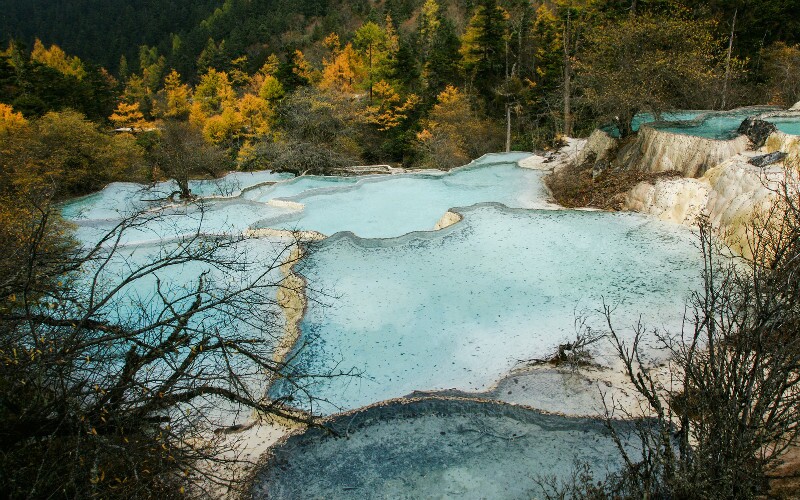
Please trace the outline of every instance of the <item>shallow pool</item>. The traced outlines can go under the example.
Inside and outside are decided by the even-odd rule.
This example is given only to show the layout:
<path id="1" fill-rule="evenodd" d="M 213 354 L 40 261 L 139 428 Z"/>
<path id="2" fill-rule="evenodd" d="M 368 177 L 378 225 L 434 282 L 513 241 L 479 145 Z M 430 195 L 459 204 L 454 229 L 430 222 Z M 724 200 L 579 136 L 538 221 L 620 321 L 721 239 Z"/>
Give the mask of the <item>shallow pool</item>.
<path id="1" fill-rule="evenodd" d="M 568 481 L 579 462 L 589 463 L 599 479 L 621 468 L 622 460 L 605 426 L 597 420 L 548 415 L 523 408 L 494 403 L 435 399 L 385 405 L 337 418 L 327 424 L 342 437 L 335 437 L 323 430 L 311 429 L 270 450 L 272 456 L 255 478 L 252 494 L 255 499 L 378 498 L 475 498 L 531 499 L 543 497 L 542 483 L 554 478 L 557 482 Z M 636 440 L 629 437 L 632 424 L 617 423 L 615 427 L 621 435 L 629 453 L 635 458 L 639 453 Z"/>
<path id="2" fill-rule="evenodd" d="M 615 322 L 628 333 L 641 314 L 647 325 L 679 329 L 687 294 L 699 283 L 700 263 L 690 229 L 633 214 L 563 210 L 516 210 L 493 204 L 461 209 L 465 220 L 440 232 L 414 233 L 394 239 L 370 240 L 343 233 L 316 244 L 298 268 L 311 282 L 309 306 L 302 322 L 303 340 L 310 340 L 313 347 L 295 358 L 293 367 L 299 371 L 320 372 L 355 369 L 363 372 L 364 377 L 322 380 L 308 389 L 326 402 L 297 401 L 303 406 L 326 414 L 425 389 L 485 390 L 511 369 L 518 360 L 546 357 L 561 343 L 574 338 L 576 316 L 587 311 L 592 328 L 604 329 L 603 316 L 597 312 L 604 302 L 614 307 Z M 280 394 L 283 388 L 276 386 L 273 393 Z"/>
<path id="3" fill-rule="evenodd" d="M 263 220 L 261 225 L 291 229 L 313 230 L 328 235 L 347 230 L 363 238 L 382 238 L 399 236 L 414 231 L 432 230 L 436 223 L 449 208 L 491 201 L 502 203 L 510 207 L 539 208 L 548 206 L 546 189 L 541 181 L 545 172 L 518 168 L 514 162 L 527 155 L 513 154 L 492 158 L 499 163 L 480 163 L 445 174 L 414 174 L 363 178 L 356 183 L 337 184 L 334 189 L 313 189 L 287 199 L 302 204 L 305 208 L 293 216 L 279 221 Z"/>
<path id="4" fill-rule="evenodd" d="M 699 115 L 689 121 L 669 123 L 657 123 L 652 126 L 661 131 L 718 140 L 728 140 L 739 136 L 738 129 L 744 119 L 775 109 L 774 107 L 750 107 L 735 109 L 730 111 L 714 112 Z"/>
<path id="5" fill-rule="evenodd" d="M 101 191 L 65 202 L 60 206 L 62 216 L 70 220 L 121 219 L 139 211 L 165 205 L 169 196 L 178 188 L 172 180 L 149 185 L 125 182 L 111 183 Z M 272 184 L 292 178 L 291 174 L 275 173 L 268 171 L 257 172 L 232 172 L 218 179 L 208 180 L 193 180 L 188 183 L 193 194 L 206 198 L 232 198 L 240 196 L 243 192 L 265 184 Z"/>
<path id="6" fill-rule="evenodd" d="M 788 116 L 778 116 L 765 118 L 765 120 L 776 125 L 777 129 L 789 135 L 800 135 L 800 115 L 792 117 Z"/>
<path id="7" fill-rule="evenodd" d="M 315 230 L 333 236 L 309 248 L 309 256 L 297 267 L 308 279 L 309 304 L 301 325 L 301 343 L 310 346 L 294 359 L 290 369 L 323 374 L 353 368 L 364 376 L 304 381 L 314 397 L 329 400 L 320 406 L 298 399 L 297 404 L 326 414 L 421 390 L 456 388 L 467 391 L 484 390 L 503 376 L 520 360 L 545 356 L 574 336 L 574 318 L 587 313 L 593 328 L 603 328 L 604 320 L 597 312 L 604 302 L 616 308 L 614 318 L 622 329 L 630 329 L 642 313 L 647 325 L 678 329 L 687 295 L 698 284 L 700 260 L 694 250 L 694 237 L 687 228 L 630 214 L 552 209 L 540 171 L 517 168 L 516 163 L 526 153 L 490 155 L 452 172 L 339 178 L 313 176 L 281 180 L 268 173 L 228 176 L 227 195 L 215 195 L 187 205 L 167 205 L 153 200 L 153 190 L 168 191 L 169 184 L 146 189 L 134 184 L 113 184 L 101 192 L 63 205 L 64 216 L 78 224 L 77 237 L 89 245 L 119 224 L 127 211 L 156 207 L 119 240 L 134 251 L 144 247 L 169 251 L 180 239 L 198 232 L 236 240 L 247 228 L 268 227 Z M 280 241 L 247 245 L 247 260 L 268 262 Z M 431 231 L 447 209 L 460 206 L 465 220 L 438 232 Z M 198 273 L 182 269 L 162 278 L 173 287 L 190 286 Z M 106 270 L 110 280 L 131 265 L 123 259 Z M 218 279 L 234 287 L 241 275 L 223 272 Z M 154 283 L 145 281 L 134 290 L 139 297 L 147 296 Z M 273 203 L 277 199 L 292 201 L 289 205 Z M 273 394 L 287 392 L 279 384 Z"/>
<path id="8" fill-rule="evenodd" d="M 631 126 L 634 132 L 638 131 L 641 125 L 651 123 L 657 121 L 683 121 L 692 120 L 700 115 L 709 112 L 702 110 L 680 110 L 661 113 L 660 119 L 651 113 L 639 113 L 633 118 Z M 615 138 L 619 138 L 620 134 L 616 126 L 610 125 L 603 128 L 610 135 Z"/>

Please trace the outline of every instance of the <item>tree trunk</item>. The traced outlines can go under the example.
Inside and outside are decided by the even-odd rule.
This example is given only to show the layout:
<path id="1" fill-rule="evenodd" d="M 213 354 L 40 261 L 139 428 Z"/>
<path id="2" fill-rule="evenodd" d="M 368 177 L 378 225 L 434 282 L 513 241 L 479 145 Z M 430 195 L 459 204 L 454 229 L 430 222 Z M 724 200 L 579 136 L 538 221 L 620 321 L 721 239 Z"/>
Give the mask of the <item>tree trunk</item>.
<path id="1" fill-rule="evenodd" d="M 369 104 L 372 104 L 373 94 L 373 80 L 372 57 L 372 44 L 370 44 L 368 48 L 369 58 Z"/>
<path id="2" fill-rule="evenodd" d="M 721 110 L 726 109 L 728 88 L 730 75 L 730 65 L 731 61 L 735 27 L 738 9 L 735 9 L 733 17 L 731 31 L 729 39 L 729 43 L 726 62 L 726 69 L 721 102 Z"/>
<path id="3" fill-rule="evenodd" d="M 506 135 L 505 152 L 511 152 L 511 106 L 507 101 L 506 106 Z"/>
<path id="4" fill-rule="evenodd" d="M 571 63 L 569 55 L 570 35 L 570 13 L 568 10 L 564 31 L 563 48 L 564 62 L 563 60 L 564 70 L 563 103 L 564 105 L 563 111 L 564 127 L 563 132 L 565 136 L 569 137 L 572 133 L 571 96 Z"/>

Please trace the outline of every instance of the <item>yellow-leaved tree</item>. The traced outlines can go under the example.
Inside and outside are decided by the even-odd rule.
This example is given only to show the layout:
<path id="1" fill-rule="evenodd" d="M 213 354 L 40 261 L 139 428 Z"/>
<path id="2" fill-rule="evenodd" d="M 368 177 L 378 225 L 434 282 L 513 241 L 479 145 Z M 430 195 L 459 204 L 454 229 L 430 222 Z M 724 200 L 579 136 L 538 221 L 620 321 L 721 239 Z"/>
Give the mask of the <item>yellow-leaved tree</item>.
<path id="1" fill-rule="evenodd" d="M 41 41 L 37 38 L 34 43 L 33 49 L 31 53 L 31 60 L 45 65 L 57 70 L 63 74 L 72 76 L 81 81 L 87 75 L 82 62 L 77 56 L 68 56 L 61 48 L 56 45 L 52 45 L 49 49 L 45 47 Z"/>
<path id="2" fill-rule="evenodd" d="M 237 103 L 237 109 L 245 128 L 245 134 L 249 137 L 268 134 L 270 130 L 270 123 L 272 116 L 272 110 L 268 102 L 263 98 L 250 94 L 245 94 Z"/>
<path id="3" fill-rule="evenodd" d="M 379 131 L 388 131 L 398 126 L 407 118 L 408 114 L 420 101 L 419 97 L 414 94 L 410 94 L 404 101 L 401 97 L 388 82 L 381 80 L 373 85 L 373 98 L 371 103 L 365 110 L 365 121 L 377 125 Z"/>
<path id="4" fill-rule="evenodd" d="M 0 103 L 0 137 L 6 137 L 23 128 L 27 127 L 28 123 L 22 114 L 14 111 L 12 107 L 8 105 Z"/>
<path id="5" fill-rule="evenodd" d="M 302 81 L 312 84 L 318 82 L 320 78 L 319 72 L 315 70 L 302 51 L 298 50 L 295 50 L 292 57 L 292 71 L 294 75 Z"/>
<path id="6" fill-rule="evenodd" d="M 135 102 L 131 104 L 124 102 L 120 102 L 114 112 L 108 119 L 118 128 L 129 128 L 133 132 L 138 130 L 141 131 L 146 124 L 143 113 L 141 112 L 139 103 Z"/>
<path id="7" fill-rule="evenodd" d="M 223 147 L 234 147 L 239 146 L 243 131 L 245 125 L 240 114 L 232 107 L 225 107 L 221 114 L 212 116 L 206 119 L 203 129 L 203 137 L 211 144 Z"/>
<path id="8" fill-rule="evenodd" d="M 421 149 L 423 166 L 434 168 L 451 168 L 468 163 L 472 159 L 490 151 L 496 151 L 501 147 L 502 137 L 499 130 L 488 120 L 478 115 L 473 109 L 468 95 L 454 86 L 448 86 L 437 97 L 437 101 L 430 113 L 428 119 L 422 121 L 423 129 L 417 136 Z"/>
<path id="9" fill-rule="evenodd" d="M 332 58 L 324 60 L 322 78 L 319 85 L 320 89 L 327 90 L 334 90 L 342 92 L 351 93 L 364 81 L 365 69 L 359 56 L 353 47 L 349 42 L 343 49 L 332 54 Z"/>
<path id="10" fill-rule="evenodd" d="M 160 115 L 166 118 L 173 118 L 183 120 L 187 119 L 191 110 L 191 104 L 190 102 L 191 92 L 188 85 L 181 83 L 181 75 L 173 69 L 167 76 L 164 81 L 164 89 L 160 92 L 161 96 Z"/>
<path id="11" fill-rule="evenodd" d="M 200 104 L 201 110 L 207 115 L 213 115 L 222 113 L 224 107 L 230 107 L 234 104 L 235 96 L 232 86 L 227 73 L 223 71 L 218 71 L 212 68 L 203 75 L 195 89 L 195 101 Z"/>

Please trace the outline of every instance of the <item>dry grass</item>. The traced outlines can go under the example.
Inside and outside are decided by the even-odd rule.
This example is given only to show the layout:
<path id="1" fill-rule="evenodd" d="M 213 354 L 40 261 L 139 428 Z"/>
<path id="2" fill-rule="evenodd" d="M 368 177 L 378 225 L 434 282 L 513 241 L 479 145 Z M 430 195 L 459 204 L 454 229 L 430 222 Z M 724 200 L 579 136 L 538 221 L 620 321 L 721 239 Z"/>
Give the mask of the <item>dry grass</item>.
<path id="1" fill-rule="evenodd" d="M 571 166 L 552 173 L 545 180 L 557 203 L 567 208 L 590 207 L 608 210 L 621 210 L 627 193 L 637 184 L 644 181 L 652 182 L 661 178 L 672 178 L 681 177 L 680 172 L 672 171 L 654 173 L 611 167 L 606 168 L 596 176 L 593 176 L 593 164 L 587 164 Z"/>

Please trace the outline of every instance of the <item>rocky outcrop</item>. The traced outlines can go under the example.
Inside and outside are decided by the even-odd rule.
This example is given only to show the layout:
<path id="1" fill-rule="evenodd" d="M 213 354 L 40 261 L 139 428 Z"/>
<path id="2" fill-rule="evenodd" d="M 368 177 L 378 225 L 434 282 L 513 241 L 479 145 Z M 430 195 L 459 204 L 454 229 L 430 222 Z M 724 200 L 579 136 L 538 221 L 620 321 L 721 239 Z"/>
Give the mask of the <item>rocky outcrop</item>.
<path id="1" fill-rule="evenodd" d="M 746 257 L 750 256 L 746 229 L 754 213 L 769 206 L 776 196 L 775 190 L 784 177 L 783 165 L 774 165 L 767 167 L 758 167 L 749 163 L 750 156 L 738 155 L 709 170 L 700 179 L 681 179 L 659 180 L 655 184 L 641 183 L 629 193 L 624 208 L 653 215 L 663 220 L 692 225 L 699 214 L 705 214 L 727 244 L 736 252 Z"/>
<path id="2" fill-rule="evenodd" d="M 775 164 L 782 161 L 786 158 L 787 154 L 781 151 L 777 151 L 775 152 L 766 154 L 753 157 L 749 161 L 749 163 L 755 166 L 759 167 L 763 167 Z"/>
<path id="3" fill-rule="evenodd" d="M 778 151 L 786 153 L 800 149 L 800 136 L 787 134 L 779 130 L 777 130 L 769 136 L 764 145 L 764 150 L 768 153 L 778 152 Z"/>
<path id="4" fill-rule="evenodd" d="M 459 222 L 462 220 L 462 216 L 455 212 L 447 211 L 441 218 L 434 227 L 434 230 L 438 230 L 443 229 Z"/>
<path id="5" fill-rule="evenodd" d="M 654 184 L 643 182 L 634 187 L 627 195 L 624 205 L 624 209 L 652 215 L 662 220 L 691 225 L 704 210 L 708 202 L 710 185 L 703 180 L 682 178 L 684 179 L 669 179 L 659 180 Z"/>
<path id="6" fill-rule="evenodd" d="M 775 124 L 756 118 L 747 118 L 742 122 L 737 131 L 741 134 L 746 135 L 752 143 L 754 148 L 762 148 L 770 135 L 777 131 Z"/>
<path id="7" fill-rule="evenodd" d="M 745 136 L 739 136 L 730 140 L 717 140 L 668 132 L 648 126 L 641 126 L 636 141 L 625 153 L 621 161 L 630 168 L 635 168 L 652 173 L 671 171 L 677 171 L 685 177 L 700 177 L 709 169 L 748 149 L 750 140 Z"/>
<path id="8" fill-rule="evenodd" d="M 532 155 L 517 162 L 518 166 L 522 168 L 537 170 L 548 170 L 557 171 L 568 166 L 575 164 L 581 156 L 588 142 L 587 139 L 565 138 L 566 144 L 558 150 L 549 152 L 542 155 Z"/>
<path id="9" fill-rule="evenodd" d="M 576 159 L 579 164 L 589 161 L 597 162 L 608 161 L 612 160 L 616 150 L 619 144 L 619 140 L 613 137 L 605 131 L 601 129 L 595 129 L 588 139 L 585 145 L 577 155 Z"/>
<path id="10" fill-rule="evenodd" d="M 268 205 L 280 208 L 285 208 L 293 210 L 302 211 L 304 208 L 304 204 L 288 200 L 278 199 L 271 199 L 267 201 Z"/>

